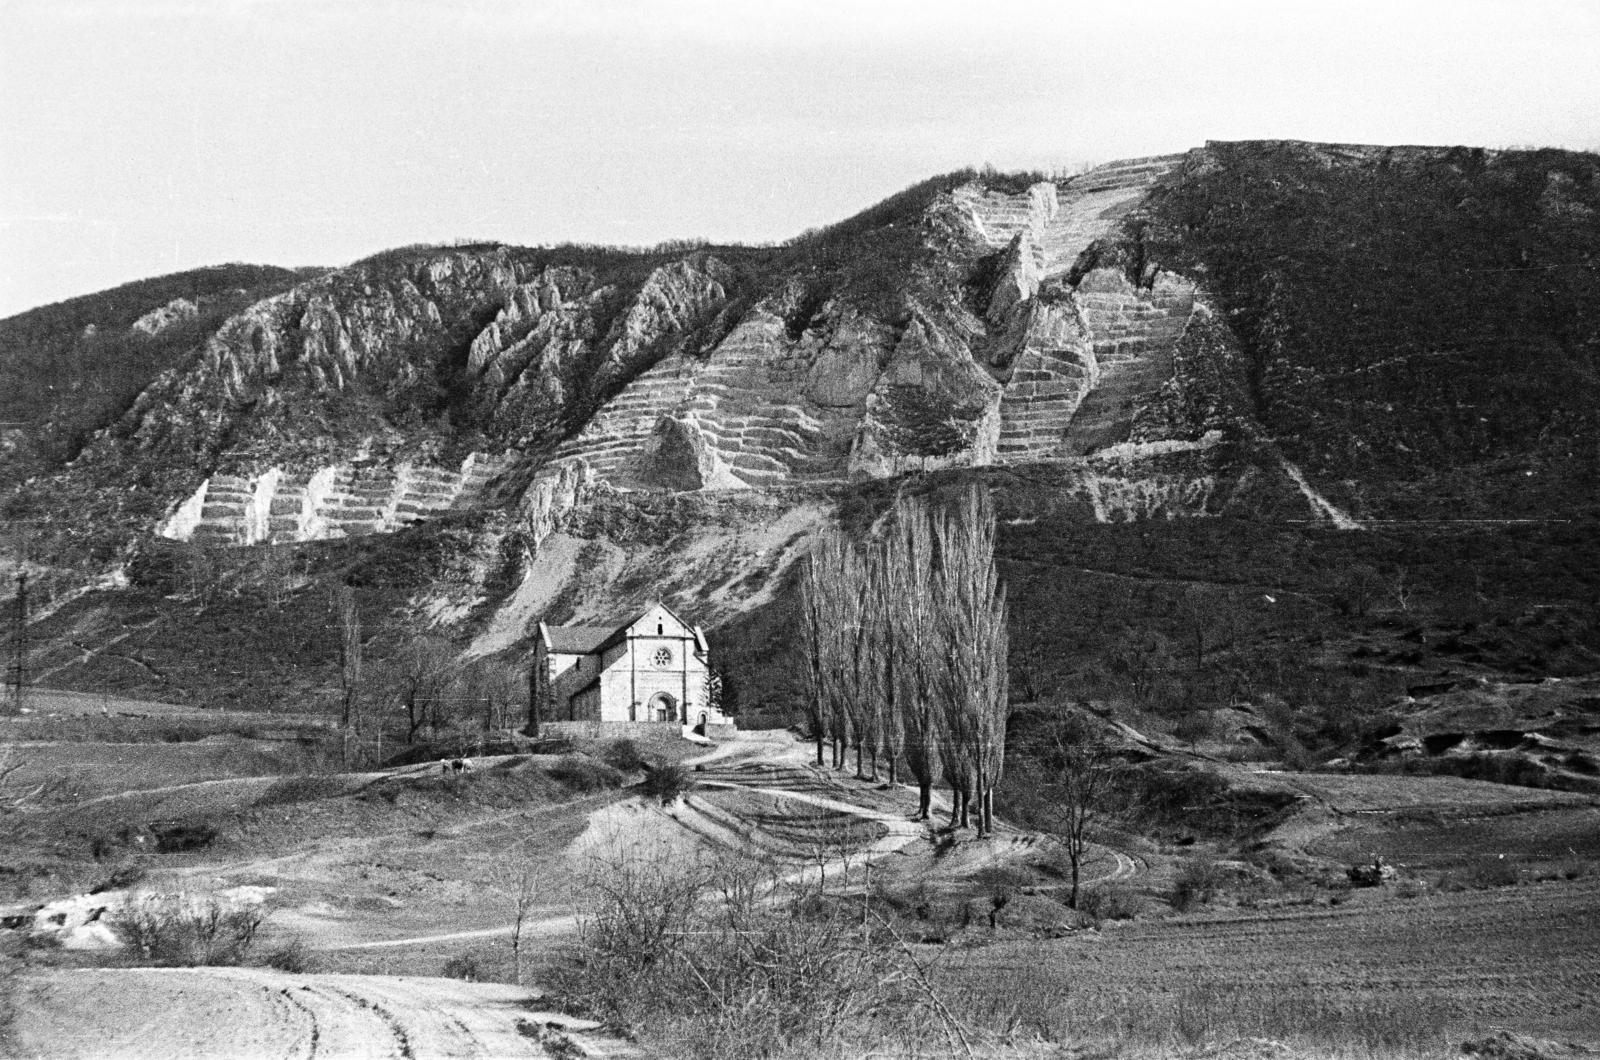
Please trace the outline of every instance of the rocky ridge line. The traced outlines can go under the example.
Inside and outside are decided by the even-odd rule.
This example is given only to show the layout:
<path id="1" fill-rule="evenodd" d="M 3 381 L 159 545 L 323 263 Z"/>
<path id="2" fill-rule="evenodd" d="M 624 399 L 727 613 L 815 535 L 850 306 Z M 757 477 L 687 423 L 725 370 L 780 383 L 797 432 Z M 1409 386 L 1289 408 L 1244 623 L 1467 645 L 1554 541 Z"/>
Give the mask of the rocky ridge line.
<path id="1" fill-rule="evenodd" d="M 754 301 L 737 299 L 737 270 L 704 251 L 657 267 L 623 289 L 588 266 L 532 260 L 514 248 L 451 250 L 397 265 L 360 266 L 318 278 L 230 318 L 206 345 L 199 366 L 142 398 L 135 441 L 148 447 L 229 439 L 210 474 L 160 523 L 166 537 L 223 544 L 292 541 L 382 532 L 485 503 L 487 481 L 501 475 L 514 496 L 537 476 L 568 476 L 621 489 L 733 490 L 840 481 L 951 467 L 1078 459 L 1118 445 L 1195 440 L 1153 413 L 1174 373 L 1174 351 L 1201 302 L 1192 282 L 1153 266 L 1136 279 L 1108 267 L 1071 275 L 1087 247 L 1110 234 L 1186 156 L 1114 162 L 1071 179 L 1010 192 L 975 180 L 940 195 L 918 221 L 934 267 L 953 277 L 992 257 L 994 278 L 978 311 L 954 288 L 900 276 L 906 311 L 898 318 L 834 292 L 816 306 L 805 282 L 793 277 Z M 395 427 L 430 387 L 428 358 L 452 356 L 446 343 L 460 343 L 462 364 L 455 416 L 467 415 L 481 442 L 460 467 L 439 465 L 428 439 Z M 296 426 L 277 424 L 276 413 L 308 399 L 369 416 L 329 452 L 294 453 Z M 1120 462 L 1094 474 L 1095 512 L 1145 509 L 1156 494 L 1193 511 L 1205 489 L 1122 490 L 1110 479 L 1144 474 Z M 395 409 L 362 413 L 375 391 Z M 243 425 L 228 422 L 231 409 L 253 410 Z"/>

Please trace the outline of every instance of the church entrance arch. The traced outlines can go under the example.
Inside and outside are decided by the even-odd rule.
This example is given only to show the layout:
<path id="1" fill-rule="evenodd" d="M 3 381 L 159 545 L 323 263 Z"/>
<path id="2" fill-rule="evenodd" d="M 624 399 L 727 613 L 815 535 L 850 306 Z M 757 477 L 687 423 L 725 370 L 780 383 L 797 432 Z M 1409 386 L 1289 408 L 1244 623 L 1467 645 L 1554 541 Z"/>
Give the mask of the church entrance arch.
<path id="1" fill-rule="evenodd" d="M 677 720 L 677 705 L 675 699 L 667 693 L 658 693 L 649 700 L 647 707 L 647 716 L 650 721 L 668 722 Z"/>

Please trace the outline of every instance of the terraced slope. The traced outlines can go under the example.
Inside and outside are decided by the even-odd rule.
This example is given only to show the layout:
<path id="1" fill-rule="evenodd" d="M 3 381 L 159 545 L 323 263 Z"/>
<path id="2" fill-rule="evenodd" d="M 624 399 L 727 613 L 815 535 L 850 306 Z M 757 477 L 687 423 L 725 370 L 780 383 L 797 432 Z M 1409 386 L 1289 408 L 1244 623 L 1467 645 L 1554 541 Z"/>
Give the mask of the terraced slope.
<path id="1" fill-rule="evenodd" d="M 309 474 L 287 473 L 275 467 L 255 477 L 221 474 L 209 478 L 162 525 L 159 532 L 170 539 L 213 545 L 244 545 L 358 536 L 395 530 L 443 512 L 473 509 L 485 499 L 487 487 L 511 463 L 508 454 L 472 453 L 457 470 L 408 462 L 389 467 L 351 464 L 323 467 Z"/>
<path id="2" fill-rule="evenodd" d="M 1135 207 L 1156 183 L 1174 173 L 1186 156 L 1172 155 L 1112 162 L 1060 183 L 1038 182 L 1020 194 L 991 189 L 976 181 L 955 190 L 953 200 L 968 213 L 978 236 L 994 249 L 1003 249 L 1021 235 L 1044 279 L 1067 272 L 1091 243 L 1112 233 L 1118 221 Z"/>
<path id="3" fill-rule="evenodd" d="M 1000 399 L 999 459 L 1023 460 L 1082 455 L 1129 439 L 1139 405 L 1150 402 L 1173 372 L 1173 348 L 1181 336 L 1193 302 L 1193 286 L 1174 274 L 1159 273 L 1148 287 L 1137 287 L 1113 269 L 1093 270 L 1074 287 L 1062 279 L 1094 241 L 1108 237 L 1159 181 L 1174 174 L 1184 156 L 1166 156 L 1111 163 L 1060 185 L 1040 181 L 1023 193 L 1008 194 L 972 184 L 956 190 L 952 199 L 969 214 L 974 230 L 993 248 L 1007 250 L 1011 275 L 1002 299 L 990 307 L 990 319 L 999 325 L 1009 313 L 1022 336 Z"/>
<path id="4" fill-rule="evenodd" d="M 1073 292 L 1091 342 L 1096 374 L 1095 385 L 1089 389 L 1066 427 L 1059 449 L 1070 455 L 1088 454 L 1130 439 L 1138 412 L 1173 374 L 1175 348 L 1194 310 L 1194 286 L 1176 275 L 1161 271 L 1150 288 L 1137 288 L 1122 275 L 1108 270 L 1093 270 Z"/>

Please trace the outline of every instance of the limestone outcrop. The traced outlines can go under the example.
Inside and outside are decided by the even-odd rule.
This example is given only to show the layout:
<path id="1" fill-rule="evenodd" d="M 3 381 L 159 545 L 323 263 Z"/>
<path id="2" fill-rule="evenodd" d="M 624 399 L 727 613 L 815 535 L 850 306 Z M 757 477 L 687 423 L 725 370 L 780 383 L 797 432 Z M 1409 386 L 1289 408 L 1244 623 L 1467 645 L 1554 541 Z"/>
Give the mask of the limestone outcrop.
<path id="1" fill-rule="evenodd" d="M 1174 348 L 1187 325 L 1194 302 L 1194 286 L 1175 274 L 1154 269 L 1147 283 L 1136 284 L 1114 269 L 1093 269 L 1072 285 L 1065 276 L 1093 241 L 1106 237 L 1157 181 L 1172 174 L 1184 156 L 1135 159 L 1095 169 L 1061 185 L 1041 181 L 1022 193 L 1005 194 L 973 184 L 956 189 L 951 198 L 978 237 L 1002 253 L 997 281 L 986 308 L 987 322 L 1002 335 L 989 360 L 1003 374 L 996 457 L 1004 462 L 1084 455 L 1131 439 L 1141 401 L 1150 398 L 1172 374 Z"/>
<path id="2" fill-rule="evenodd" d="M 1183 333 L 1194 290 L 1174 274 L 1159 272 L 1142 288 L 1109 270 L 1097 270 L 1074 287 L 1065 276 L 1092 241 L 1103 236 L 1181 161 L 1181 155 L 1106 166 L 1063 184 L 1041 182 L 1018 194 L 994 190 L 977 181 L 956 188 L 930 210 L 965 236 L 980 256 L 986 247 L 1002 255 L 980 317 L 952 303 L 911 302 L 907 321 L 896 325 L 858 313 L 841 301 L 826 302 L 799 335 L 790 326 L 796 294 L 787 289 L 761 302 L 716 346 L 697 355 L 669 356 L 635 378 L 558 452 L 561 457 L 584 457 L 600 479 L 625 488 L 716 489 L 890 475 L 907 471 L 1079 455 L 1132 439 L 1140 397 L 1160 388 L 1172 368 L 1171 347 Z M 1087 424 L 1079 411 L 1092 396 Z"/>
<path id="3" fill-rule="evenodd" d="M 195 319 L 199 314 L 199 306 L 191 299 L 179 297 L 139 317 L 130 327 L 132 331 L 147 336 L 154 336 L 177 324 Z"/>
<path id="4" fill-rule="evenodd" d="M 163 522 L 157 533 L 170 539 L 207 544 L 275 544 L 364 535 L 399 529 L 443 512 L 470 510 L 486 502 L 490 482 L 509 465 L 506 454 L 472 453 L 456 469 L 405 462 L 392 467 L 356 462 L 326 466 L 301 474 L 274 467 L 254 476 L 221 474 L 210 477 Z"/>
<path id="5" fill-rule="evenodd" d="M 228 318 L 184 366 L 155 380 L 118 426 L 90 444 L 79 463 L 89 465 L 111 451 L 165 471 L 163 536 L 219 544 L 299 541 L 391 531 L 445 512 L 519 502 L 543 525 L 585 484 L 674 491 L 759 489 L 997 463 L 1075 460 L 1127 443 L 1192 442 L 1196 432 L 1170 413 L 1175 354 L 1197 305 L 1194 283 L 1153 263 L 1139 273 L 1080 265 L 1089 246 L 1115 230 L 1184 156 L 1128 161 L 1019 189 L 983 179 L 945 186 L 906 224 L 915 243 L 886 273 L 868 277 L 871 296 L 810 264 L 788 269 L 783 249 L 643 254 L 482 246 L 398 251 L 310 279 Z M 1110 471 L 1085 488 L 1098 514 L 1149 507 L 1149 491 L 1119 499 Z M 1187 485 L 1156 490 L 1179 508 L 1205 507 Z M 171 304 L 144 317 L 152 329 L 183 314 Z"/>

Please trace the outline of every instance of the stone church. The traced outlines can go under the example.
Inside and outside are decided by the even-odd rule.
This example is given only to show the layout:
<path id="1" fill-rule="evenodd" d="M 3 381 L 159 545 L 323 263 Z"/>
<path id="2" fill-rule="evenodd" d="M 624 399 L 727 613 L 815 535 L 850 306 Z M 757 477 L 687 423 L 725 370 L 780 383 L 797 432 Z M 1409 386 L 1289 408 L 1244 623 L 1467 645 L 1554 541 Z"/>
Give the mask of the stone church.
<path id="1" fill-rule="evenodd" d="M 687 623 L 663 604 L 651 603 L 640 613 L 615 624 L 552 626 L 540 621 L 537 632 L 532 689 L 541 721 L 650 722 L 702 728 L 729 724 L 729 720 L 708 701 L 709 647 L 700 628 Z"/>

